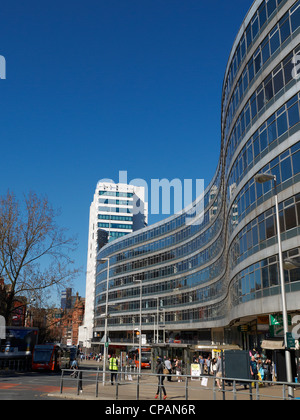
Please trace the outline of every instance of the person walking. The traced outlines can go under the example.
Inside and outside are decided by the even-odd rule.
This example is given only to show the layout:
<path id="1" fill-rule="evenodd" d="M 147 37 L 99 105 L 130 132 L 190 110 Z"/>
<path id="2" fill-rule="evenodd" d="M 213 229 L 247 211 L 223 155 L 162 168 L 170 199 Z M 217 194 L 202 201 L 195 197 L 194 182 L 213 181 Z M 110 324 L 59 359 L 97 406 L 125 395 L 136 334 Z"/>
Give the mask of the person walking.
<path id="1" fill-rule="evenodd" d="M 78 374 L 78 363 L 76 359 L 76 358 L 72 361 L 71 366 L 72 370 L 73 370 L 70 376 L 73 378 L 77 378 Z"/>
<path id="2" fill-rule="evenodd" d="M 219 354 L 216 364 L 216 380 L 219 390 L 221 390 L 222 389 L 221 384 L 222 372 L 222 360 L 220 355 Z"/>
<path id="3" fill-rule="evenodd" d="M 258 372 L 257 363 L 255 357 L 256 356 L 252 356 L 251 358 L 250 365 L 250 369 L 251 379 L 256 380 L 258 380 Z"/>
<path id="4" fill-rule="evenodd" d="M 164 394 L 163 400 L 164 398 L 164 401 L 167 397 L 166 391 L 163 383 L 164 383 L 165 376 L 163 374 L 164 365 L 163 365 L 161 357 L 160 359 L 159 357 L 157 361 L 156 372 L 158 376 L 158 388 L 155 397 L 156 400 L 162 391 Z"/>
<path id="5" fill-rule="evenodd" d="M 111 385 L 115 384 L 113 382 L 115 381 L 116 384 L 117 379 L 118 367 L 118 362 L 116 358 L 115 354 L 113 354 L 109 361 L 109 369 L 111 373 Z"/>
<path id="6" fill-rule="evenodd" d="M 208 376 L 210 376 L 211 372 L 211 359 L 210 355 L 209 355 L 206 361 L 207 373 Z"/>
<path id="7" fill-rule="evenodd" d="M 166 369 L 168 369 L 169 373 L 169 375 L 173 374 L 172 373 L 172 365 L 170 359 L 171 358 L 168 358 L 166 359 L 164 364 L 165 364 Z M 169 376 L 167 378 L 168 382 L 172 382 L 171 376 Z"/>
<path id="8" fill-rule="evenodd" d="M 181 360 L 177 358 L 176 361 L 175 367 L 176 371 L 177 379 L 178 382 L 182 382 L 181 378 L 182 370 L 182 364 Z"/>

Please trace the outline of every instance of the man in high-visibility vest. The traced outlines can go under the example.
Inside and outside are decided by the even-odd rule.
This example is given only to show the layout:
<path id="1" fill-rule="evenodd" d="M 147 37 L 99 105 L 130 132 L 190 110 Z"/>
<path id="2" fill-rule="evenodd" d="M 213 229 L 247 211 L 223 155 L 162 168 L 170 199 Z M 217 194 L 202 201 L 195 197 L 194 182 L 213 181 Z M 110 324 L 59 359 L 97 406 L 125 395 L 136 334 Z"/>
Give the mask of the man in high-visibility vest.
<path id="1" fill-rule="evenodd" d="M 118 364 L 118 362 L 114 353 L 110 359 L 109 364 L 109 369 L 111 372 L 111 385 L 113 385 L 113 384 L 114 379 L 116 383 L 117 380 Z"/>

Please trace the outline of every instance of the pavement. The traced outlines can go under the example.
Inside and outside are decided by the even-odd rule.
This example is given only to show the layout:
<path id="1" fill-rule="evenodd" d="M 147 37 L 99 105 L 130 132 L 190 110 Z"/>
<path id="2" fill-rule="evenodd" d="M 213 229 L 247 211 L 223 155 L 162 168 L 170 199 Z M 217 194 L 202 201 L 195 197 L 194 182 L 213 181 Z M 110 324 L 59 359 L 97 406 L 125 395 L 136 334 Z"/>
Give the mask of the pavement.
<path id="1" fill-rule="evenodd" d="M 157 389 L 158 381 L 157 377 L 146 370 L 143 370 L 139 383 L 137 375 L 127 376 L 118 379 L 118 385 L 111 385 L 110 380 L 110 375 L 107 373 L 105 385 L 103 385 L 102 366 L 98 376 L 98 396 L 96 396 L 97 368 L 100 368 L 99 363 L 92 361 L 81 362 L 80 370 L 83 370 L 82 385 L 82 391 L 77 396 L 77 391 L 78 379 L 71 378 L 69 373 L 64 373 L 62 394 L 59 391 L 48 393 L 48 397 L 52 397 L 65 399 L 115 401 L 148 401 L 160 401 L 155 399 Z M 208 377 L 207 385 L 201 379 L 193 380 L 183 378 L 183 382 L 178 382 L 176 377 L 172 376 L 172 382 L 168 382 L 166 377 L 164 383 L 167 394 L 167 401 L 175 402 L 178 401 L 186 401 L 186 396 L 189 401 L 208 401 L 214 399 L 213 386 L 214 378 Z M 279 400 L 283 398 L 283 386 L 274 384 L 273 386 L 260 386 L 259 389 L 252 389 L 252 399 L 269 400 Z M 243 385 L 237 385 L 235 396 L 233 390 L 233 386 L 225 385 L 225 393 L 216 388 L 216 400 L 223 400 L 224 396 L 226 400 L 250 400 L 250 392 L 249 387 L 245 390 Z M 295 398 L 300 399 L 300 387 L 295 390 Z"/>

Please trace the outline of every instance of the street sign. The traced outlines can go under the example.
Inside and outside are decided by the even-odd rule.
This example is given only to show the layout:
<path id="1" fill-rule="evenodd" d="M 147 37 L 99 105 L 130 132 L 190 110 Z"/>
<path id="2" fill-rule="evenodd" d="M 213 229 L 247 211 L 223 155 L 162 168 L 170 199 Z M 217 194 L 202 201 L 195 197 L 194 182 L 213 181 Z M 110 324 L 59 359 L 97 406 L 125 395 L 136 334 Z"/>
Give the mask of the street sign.
<path id="1" fill-rule="evenodd" d="M 109 346 L 109 342 L 105 342 L 105 347 L 108 348 Z"/>
<path id="2" fill-rule="evenodd" d="M 283 326 L 283 316 L 282 314 L 278 314 L 276 315 L 270 315 L 270 325 L 277 326 Z M 288 315 L 288 325 L 292 325 L 292 319 L 290 315 Z"/>
<path id="3" fill-rule="evenodd" d="M 294 338 L 292 333 L 291 332 L 287 332 L 289 333 L 286 333 L 287 339 L 287 347 L 288 349 L 295 348 L 296 346 L 296 342 Z"/>

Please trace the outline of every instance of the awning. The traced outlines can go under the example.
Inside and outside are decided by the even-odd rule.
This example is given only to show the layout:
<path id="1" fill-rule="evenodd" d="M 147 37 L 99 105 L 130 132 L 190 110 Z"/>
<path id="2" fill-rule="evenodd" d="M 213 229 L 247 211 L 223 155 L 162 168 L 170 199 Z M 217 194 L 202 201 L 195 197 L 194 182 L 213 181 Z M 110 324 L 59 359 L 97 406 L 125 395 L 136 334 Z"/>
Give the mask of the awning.
<path id="1" fill-rule="evenodd" d="M 284 342 L 283 340 L 278 341 L 272 340 L 263 340 L 261 344 L 261 348 L 269 350 L 283 350 L 285 349 Z"/>

